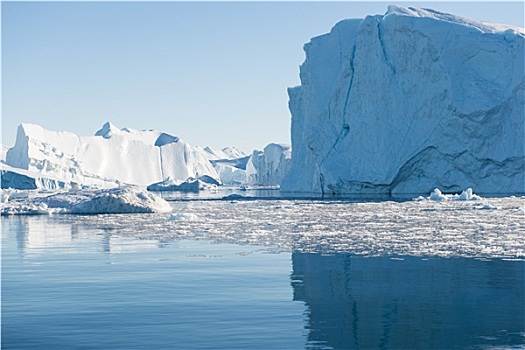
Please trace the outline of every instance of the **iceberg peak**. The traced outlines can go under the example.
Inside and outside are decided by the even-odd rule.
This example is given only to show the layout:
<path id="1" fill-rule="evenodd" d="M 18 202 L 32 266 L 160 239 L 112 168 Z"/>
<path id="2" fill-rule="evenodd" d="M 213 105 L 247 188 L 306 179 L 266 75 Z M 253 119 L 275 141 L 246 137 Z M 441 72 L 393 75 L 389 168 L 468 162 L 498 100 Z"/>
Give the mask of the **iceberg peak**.
<path id="1" fill-rule="evenodd" d="M 161 133 L 156 140 L 154 145 L 160 147 L 166 145 L 170 143 L 175 143 L 179 141 L 180 139 L 179 137 L 173 136 L 166 133 Z"/>
<path id="2" fill-rule="evenodd" d="M 102 128 L 95 133 L 95 136 L 101 136 L 106 139 L 111 137 L 113 135 L 120 132 L 120 129 L 116 126 L 110 122 L 108 120 L 102 127 Z"/>

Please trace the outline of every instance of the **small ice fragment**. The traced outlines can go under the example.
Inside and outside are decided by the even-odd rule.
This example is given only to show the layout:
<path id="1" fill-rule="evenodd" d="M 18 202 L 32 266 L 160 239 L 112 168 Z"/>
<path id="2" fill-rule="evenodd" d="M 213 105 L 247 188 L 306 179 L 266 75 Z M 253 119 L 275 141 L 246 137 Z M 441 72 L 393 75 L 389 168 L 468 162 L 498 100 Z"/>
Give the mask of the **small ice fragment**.
<path id="1" fill-rule="evenodd" d="M 198 219 L 197 215 L 196 215 L 192 213 L 176 213 L 178 214 L 173 214 L 170 216 L 170 220 L 177 221 L 195 221 Z"/>

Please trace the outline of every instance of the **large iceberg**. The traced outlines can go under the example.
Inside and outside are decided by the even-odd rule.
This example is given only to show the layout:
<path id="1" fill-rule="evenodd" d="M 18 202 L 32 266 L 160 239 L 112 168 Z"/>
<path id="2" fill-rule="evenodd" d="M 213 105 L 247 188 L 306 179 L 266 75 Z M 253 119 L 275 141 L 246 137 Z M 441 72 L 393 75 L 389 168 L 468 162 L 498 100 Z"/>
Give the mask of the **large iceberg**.
<path id="1" fill-rule="evenodd" d="M 305 46 L 306 58 L 300 69 L 301 86 L 289 89 L 289 104 L 292 115 L 292 140 L 293 152 L 291 168 L 281 186 L 282 190 L 296 192 L 334 193 L 383 193 L 387 194 L 426 193 L 437 187 L 449 192 L 471 187 L 479 193 L 525 193 L 524 112 L 524 29 L 482 22 L 432 10 L 391 6 L 385 14 L 341 21 L 327 34 L 314 38 Z"/>
<path id="2" fill-rule="evenodd" d="M 38 125 L 24 124 L 19 125 L 15 146 L 7 151 L 6 165 L 39 174 L 43 177 L 51 177 L 62 181 L 106 187 L 113 187 L 119 184 L 131 184 L 143 186 L 162 181 L 167 178 L 183 181 L 191 177 L 209 176 L 218 180 L 218 175 L 207 157 L 201 150 L 191 146 L 178 137 L 152 130 L 142 131 L 126 128 L 120 129 L 108 122 L 93 136 L 81 137 L 69 132 L 48 131 Z"/>

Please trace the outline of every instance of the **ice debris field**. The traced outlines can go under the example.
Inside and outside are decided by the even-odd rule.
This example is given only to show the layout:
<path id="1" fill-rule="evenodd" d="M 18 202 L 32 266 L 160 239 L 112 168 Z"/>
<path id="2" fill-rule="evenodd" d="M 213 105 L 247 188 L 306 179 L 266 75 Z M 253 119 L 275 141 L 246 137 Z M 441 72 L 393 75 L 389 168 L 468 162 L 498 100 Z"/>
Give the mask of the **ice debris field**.
<path id="1" fill-rule="evenodd" d="M 134 212 L 153 213 L 126 215 L 51 215 L 47 220 L 75 224 L 87 229 L 105 229 L 121 236 L 157 241 L 188 239 L 261 246 L 275 250 L 332 253 L 349 253 L 366 256 L 393 256 L 448 257 L 457 256 L 483 258 L 525 259 L 525 197 L 482 198 L 467 190 L 459 195 L 443 195 L 438 189 L 428 196 L 401 202 L 392 201 L 362 202 L 339 200 L 244 199 L 240 196 L 218 200 L 165 201 L 147 196 L 147 192 L 139 192 L 131 190 L 93 192 L 89 195 L 80 194 L 72 201 L 68 196 L 54 195 L 38 200 L 43 209 L 28 208 L 33 201 L 25 203 L 23 199 L 3 207 L 2 213 L 74 213 L 99 213 L 110 202 L 109 211 L 114 212 L 115 203 Z M 114 194 L 120 198 L 111 198 Z M 59 203 L 63 210 L 58 210 Z"/>

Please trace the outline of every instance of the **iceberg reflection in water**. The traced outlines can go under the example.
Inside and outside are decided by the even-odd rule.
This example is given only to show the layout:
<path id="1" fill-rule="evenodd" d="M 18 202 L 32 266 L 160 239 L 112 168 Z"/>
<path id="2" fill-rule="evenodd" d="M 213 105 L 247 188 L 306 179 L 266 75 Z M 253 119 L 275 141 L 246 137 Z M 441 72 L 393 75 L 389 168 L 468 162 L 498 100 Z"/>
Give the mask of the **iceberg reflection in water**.
<path id="1" fill-rule="evenodd" d="M 438 258 L 424 259 L 412 257 L 393 259 L 386 257 L 363 258 L 344 254 L 325 255 L 294 252 L 292 256 L 293 272 L 291 277 L 295 300 L 305 302 L 308 308 L 308 348 L 363 349 L 476 349 L 506 346 L 523 346 L 525 331 L 524 263 L 520 261 L 482 260 L 463 258 Z"/>

